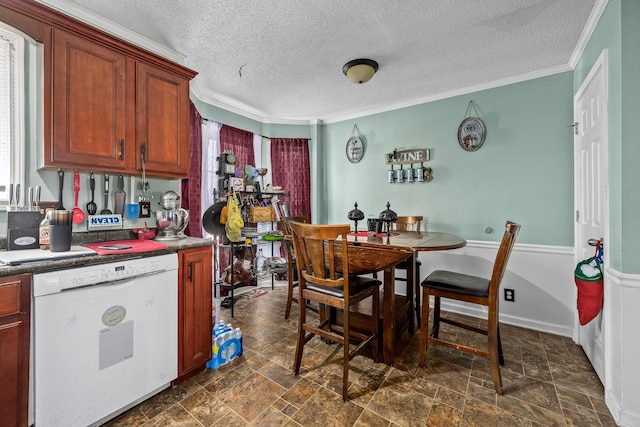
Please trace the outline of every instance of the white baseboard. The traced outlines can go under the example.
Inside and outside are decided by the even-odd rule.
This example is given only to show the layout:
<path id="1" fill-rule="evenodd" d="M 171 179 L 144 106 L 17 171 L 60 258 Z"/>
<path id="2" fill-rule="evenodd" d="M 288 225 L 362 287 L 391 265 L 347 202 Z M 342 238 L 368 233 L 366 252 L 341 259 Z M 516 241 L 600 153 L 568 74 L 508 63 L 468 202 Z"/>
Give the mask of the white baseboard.
<path id="1" fill-rule="evenodd" d="M 573 328 L 518 316 L 506 314 L 500 314 L 499 319 L 500 323 L 548 333 L 568 337 L 572 337 L 573 332 Z M 457 303 L 443 300 L 441 304 L 441 309 L 447 311 L 483 319 L 487 319 L 487 310 L 483 309 L 479 306 L 472 307 Z"/>

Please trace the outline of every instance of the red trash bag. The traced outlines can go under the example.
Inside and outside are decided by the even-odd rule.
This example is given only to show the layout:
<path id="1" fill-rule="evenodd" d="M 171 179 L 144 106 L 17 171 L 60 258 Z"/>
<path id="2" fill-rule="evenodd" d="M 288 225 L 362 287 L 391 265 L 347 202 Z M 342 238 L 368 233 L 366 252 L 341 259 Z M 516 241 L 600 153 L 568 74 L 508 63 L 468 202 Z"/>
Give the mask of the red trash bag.
<path id="1" fill-rule="evenodd" d="M 577 285 L 577 306 L 580 325 L 584 326 L 596 317 L 602 308 L 604 295 L 603 276 L 600 264 L 595 256 L 578 263 L 574 272 L 576 287 Z"/>

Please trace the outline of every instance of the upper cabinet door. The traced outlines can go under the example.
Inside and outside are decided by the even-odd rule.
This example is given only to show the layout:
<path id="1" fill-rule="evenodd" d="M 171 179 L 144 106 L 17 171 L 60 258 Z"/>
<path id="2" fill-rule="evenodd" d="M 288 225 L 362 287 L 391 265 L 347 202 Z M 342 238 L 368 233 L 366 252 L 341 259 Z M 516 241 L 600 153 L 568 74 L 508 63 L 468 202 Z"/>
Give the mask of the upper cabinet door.
<path id="1" fill-rule="evenodd" d="M 125 141 L 125 90 L 126 56 L 117 51 L 54 27 L 53 40 L 53 76 L 52 80 L 53 92 L 52 114 L 53 120 L 53 139 L 45 143 L 44 166 L 83 168 L 94 168 L 98 165 L 107 170 L 118 170 L 133 169 L 135 164 L 135 141 Z"/>
<path id="2" fill-rule="evenodd" d="M 150 64 L 138 61 L 137 65 L 136 96 L 137 149 L 140 161 L 137 162 L 137 168 L 141 170 L 144 159 L 147 173 L 154 175 L 159 175 L 179 177 L 187 177 L 189 170 L 189 79 L 171 73 Z"/>

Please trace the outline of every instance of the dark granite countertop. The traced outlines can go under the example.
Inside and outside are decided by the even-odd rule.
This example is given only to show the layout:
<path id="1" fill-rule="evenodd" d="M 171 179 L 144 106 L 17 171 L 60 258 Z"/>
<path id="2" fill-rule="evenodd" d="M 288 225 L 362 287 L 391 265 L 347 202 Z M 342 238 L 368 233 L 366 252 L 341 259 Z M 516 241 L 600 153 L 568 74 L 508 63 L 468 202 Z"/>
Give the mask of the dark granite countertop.
<path id="1" fill-rule="evenodd" d="M 87 256 L 83 257 L 54 260 L 37 261 L 16 265 L 8 265 L 0 264 L 0 277 L 29 273 L 39 273 L 56 270 L 116 261 L 122 259 L 145 257 L 153 256 L 176 252 L 180 250 L 199 247 L 210 246 L 214 244 L 213 240 L 189 237 L 179 240 L 157 241 L 166 245 L 167 249 L 154 251 L 124 254 Z M 129 230 L 121 230 L 117 231 L 108 231 L 80 233 L 74 233 L 72 245 L 83 245 L 89 243 L 105 243 L 114 241 L 135 239 L 138 237 Z M 6 247 L 0 246 L 3 251 Z"/>

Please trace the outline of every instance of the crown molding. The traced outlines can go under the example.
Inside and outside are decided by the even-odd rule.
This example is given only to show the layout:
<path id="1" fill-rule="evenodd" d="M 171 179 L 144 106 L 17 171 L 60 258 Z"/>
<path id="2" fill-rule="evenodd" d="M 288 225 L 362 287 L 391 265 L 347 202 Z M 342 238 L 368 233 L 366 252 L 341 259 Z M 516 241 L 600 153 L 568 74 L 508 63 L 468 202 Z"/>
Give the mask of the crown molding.
<path id="1" fill-rule="evenodd" d="M 74 3 L 64 0 L 36 0 L 37 2 L 62 13 L 86 24 L 93 26 L 114 36 L 127 41 L 138 46 L 179 64 L 185 65 L 186 56 L 162 44 L 152 40 L 121 25 L 109 20 Z"/>
<path id="2" fill-rule="evenodd" d="M 608 0 L 598 0 L 594 6 L 575 48 L 570 58 L 569 62 L 570 68 L 574 70 L 587 45 L 608 3 Z"/>

